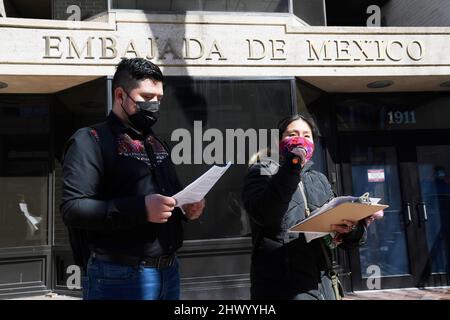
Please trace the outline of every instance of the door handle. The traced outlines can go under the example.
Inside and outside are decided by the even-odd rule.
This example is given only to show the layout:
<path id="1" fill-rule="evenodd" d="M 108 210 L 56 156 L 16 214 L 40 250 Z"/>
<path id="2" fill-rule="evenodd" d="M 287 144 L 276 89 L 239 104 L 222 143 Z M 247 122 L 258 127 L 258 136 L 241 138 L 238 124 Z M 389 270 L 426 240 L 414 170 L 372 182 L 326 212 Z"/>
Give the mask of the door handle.
<path id="1" fill-rule="evenodd" d="M 421 219 L 422 217 L 423 222 L 427 222 L 428 220 L 427 210 L 426 205 L 424 202 L 419 202 L 417 205 L 419 209 L 420 207 L 419 213 L 420 211 L 422 215 Z"/>
<path id="2" fill-rule="evenodd" d="M 405 208 L 406 206 L 406 219 L 405 224 L 408 225 L 412 222 L 411 211 L 411 204 L 408 202 L 407 201 Z"/>

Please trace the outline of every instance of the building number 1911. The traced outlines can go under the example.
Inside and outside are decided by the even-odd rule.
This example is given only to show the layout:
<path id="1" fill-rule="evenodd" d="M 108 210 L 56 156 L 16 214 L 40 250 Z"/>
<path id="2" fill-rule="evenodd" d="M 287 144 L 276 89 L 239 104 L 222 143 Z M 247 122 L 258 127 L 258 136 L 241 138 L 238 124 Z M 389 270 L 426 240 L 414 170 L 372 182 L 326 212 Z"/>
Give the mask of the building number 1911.
<path id="1" fill-rule="evenodd" d="M 415 124 L 416 122 L 416 116 L 415 111 L 403 111 L 405 112 L 399 111 L 391 111 L 387 113 L 388 119 L 388 124 Z"/>

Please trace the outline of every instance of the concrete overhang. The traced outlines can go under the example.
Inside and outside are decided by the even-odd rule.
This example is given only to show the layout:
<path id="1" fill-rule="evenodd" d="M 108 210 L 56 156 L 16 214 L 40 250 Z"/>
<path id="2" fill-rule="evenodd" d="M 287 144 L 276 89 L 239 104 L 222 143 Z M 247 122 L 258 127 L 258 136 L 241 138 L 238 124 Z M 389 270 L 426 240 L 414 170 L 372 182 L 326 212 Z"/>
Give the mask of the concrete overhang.
<path id="1" fill-rule="evenodd" d="M 45 94 L 58 92 L 98 78 L 93 76 L 50 76 L 32 75 L 34 76 L 24 75 L 19 76 L 11 75 L 0 75 L 0 82 L 8 84 L 6 88 L 0 89 L 0 93 L 17 94 Z"/>
<path id="2" fill-rule="evenodd" d="M 259 78 L 282 77 L 297 77 L 326 91 L 334 92 L 429 91 L 450 90 L 439 85 L 450 80 L 450 28 L 400 28 L 312 27 L 290 14 L 227 14 L 223 13 L 147 14 L 138 10 L 125 11 L 117 10 L 96 16 L 90 21 L 60 21 L 5 18 L 0 20 L 0 81 L 12 83 L 10 90 L 30 90 L 34 92 L 53 91 L 114 73 L 116 64 L 124 57 L 146 57 L 160 66 L 166 75 L 202 77 L 254 77 Z M 368 83 L 387 80 L 394 82 L 390 87 L 378 89 L 367 88 Z M 1 92 L 8 92 L 6 87 Z"/>

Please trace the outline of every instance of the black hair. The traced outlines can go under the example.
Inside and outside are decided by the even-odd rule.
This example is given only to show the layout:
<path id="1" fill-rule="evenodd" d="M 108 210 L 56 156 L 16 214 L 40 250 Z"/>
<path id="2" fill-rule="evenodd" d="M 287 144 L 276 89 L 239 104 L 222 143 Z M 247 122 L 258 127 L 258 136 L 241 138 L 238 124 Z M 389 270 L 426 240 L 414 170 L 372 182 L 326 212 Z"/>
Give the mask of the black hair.
<path id="1" fill-rule="evenodd" d="M 298 114 L 292 115 L 284 118 L 280 120 L 277 126 L 277 127 L 279 131 L 279 137 L 281 141 L 283 134 L 291 123 L 300 119 L 301 119 L 306 122 L 309 126 L 312 132 L 313 138 L 315 142 L 318 136 L 318 129 L 313 118 L 305 114 L 299 113 Z"/>
<path id="2" fill-rule="evenodd" d="M 133 58 L 129 59 L 125 58 L 117 65 L 117 68 L 113 78 L 112 89 L 114 93 L 116 88 L 120 87 L 124 88 L 128 92 L 129 92 L 138 86 L 139 81 L 147 79 L 151 80 L 156 81 L 164 82 L 164 77 L 159 67 L 154 64 L 148 60 L 141 58 Z"/>

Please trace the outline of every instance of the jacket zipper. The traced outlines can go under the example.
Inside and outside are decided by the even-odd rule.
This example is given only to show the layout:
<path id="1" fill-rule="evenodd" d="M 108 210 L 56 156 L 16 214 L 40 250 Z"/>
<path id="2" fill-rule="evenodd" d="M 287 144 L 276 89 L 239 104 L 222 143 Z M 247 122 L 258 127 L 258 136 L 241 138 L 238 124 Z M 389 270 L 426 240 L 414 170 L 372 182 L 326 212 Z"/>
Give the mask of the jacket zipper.
<path id="1" fill-rule="evenodd" d="M 307 218 L 310 214 L 311 213 L 309 208 L 305 192 L 303 183 L 304 182 L 300 181 L 299 185 L 300 191 L 304 202 L 305 210 L 305 214 Z"/>

